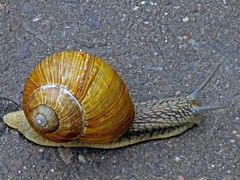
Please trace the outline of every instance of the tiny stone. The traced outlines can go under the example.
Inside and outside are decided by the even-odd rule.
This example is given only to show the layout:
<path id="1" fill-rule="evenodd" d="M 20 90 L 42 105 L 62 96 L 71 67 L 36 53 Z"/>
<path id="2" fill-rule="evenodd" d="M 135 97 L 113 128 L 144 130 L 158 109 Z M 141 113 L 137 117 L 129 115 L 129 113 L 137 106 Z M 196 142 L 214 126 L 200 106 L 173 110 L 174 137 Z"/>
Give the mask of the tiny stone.
<path id="1" fill-rule="evenodd" d="M 41 154 L 43 151 L 43 149 L 41 148 L 38 150 Z"/>
<path id="2" fill-rule="evenodd" d="M 54 173 L 54 169 L 49 170 L 53 173 Z"/>
<path id="3" fill-rule="evenodd" d="M 139 6 L 135 6 L 133 9 L 133 11 L 135 11 L 139 9 Z"/>
<path id="4" fill-rule="evenodd" d="M 234 123 L 239 124 L 240 124 L 240 117 L 235 117 L 234 122 Z"/>
<path id="5" fill-rule="evenodd" d="M 187 35 L 183 35 L 183 39 L 186 40 L 188 39 L 188 36 Z"/>
<path id="6" fill-rule="evenodd" d="M 176 91 L 175 95 L 178 96 L 182 93 L 180 91 Z"/>
<path id="7" fill-rule="evenodd" d="M 68 165 L 70 163 L 73 156 L 73 154 L 71 150 L 66 148 L 58 148 L 59 155 L 62 160 L 63 160 L 66 165 Z"/>
<path id="8" fill-rule="evenodd" d="M 0 10 L 1 10 L 5 9 L 6 5 L 7 4 L 1 4 L 0 2 Z"/>
<path id="9" fill-rule="evenodd" d="M 140 4 L 144 5 L 145 3 L 145 1 L 142 1 Z"/>
<path id="10" fill-rule="evenodd" d="M 180 158 L 177 156 L 173 159 L 178 162 L 179 160 L 180 162 Z"/>
<path id="11" fill-rule="evenodd" d="M 78 156 L 78 161 L 84 164 L 86 163 L 86 160 L 84 156 L 80 154 Z"/>
<path id="12" fill-rule="evenodd" d="M 187 16 L 183 18 L 183 22 L 185 22 L 189 21 L 189 18 Z"/>
<path id="13" fill-rule="evenodd" d="M 40 16 L 35 16 L 37 17 L 34 17 L 32 21 L 35 22 L 36 22 L 42 19 Z"/>
<path id="14" fill-rule="evenodd" d="M 234 134 L 237 134 L 237 131 L 233 130 L 232 133 L 232 134 L 236 135 Z"/>
<path id="15" fill-rule="evenodd" d="M 121 176 L 117 175 L 114 179 L 120 179 Z"/>

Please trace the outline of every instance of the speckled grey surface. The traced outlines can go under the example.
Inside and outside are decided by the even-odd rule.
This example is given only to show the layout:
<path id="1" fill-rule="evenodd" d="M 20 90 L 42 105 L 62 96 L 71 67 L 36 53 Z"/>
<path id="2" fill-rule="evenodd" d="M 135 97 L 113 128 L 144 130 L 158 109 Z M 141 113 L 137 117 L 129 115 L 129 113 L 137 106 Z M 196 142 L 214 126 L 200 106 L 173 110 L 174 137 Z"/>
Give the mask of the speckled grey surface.
<path id="1" fill-rule="evenodd" d="M 149 99 L 186 95 L 196 88 L 215 67 L 220 62 L 224 62 L 217 75 L 204 91 L 201 97 L 203 103 L 212 105 L 227 104 L 230 108 L 223 110 L 210 112 L 205 115 L 205 122 L 180 136 L 166 140 L 150 142 L 126 148 L 115 150 L 102 150 L 82 148 L 74 149 L 48 148 L 35 145 L 27 141 L 15 131 L 8 128 L 2 123 L 2 116 L 10 111 L 18 109 L 12 102 L 0 99 L 0 179 L 203 179 L 240 179 L 240 72 L 240 0 L 175 1 L 171 0 L 155 1 L 124 1 L 114 2 L 109 0 L 101 1 L 60 0 L 52 1 L 33 1 L 1 0 L 0 8 L 0 96 L 10 98 L 20 104 L 24 81 L 31 70 L 41 59 L 57 51 L 66 50 L 82 50 L 107 59 L 117 70 L 121 74 L 129 88 L 134 101 L 143 101 Z"/>

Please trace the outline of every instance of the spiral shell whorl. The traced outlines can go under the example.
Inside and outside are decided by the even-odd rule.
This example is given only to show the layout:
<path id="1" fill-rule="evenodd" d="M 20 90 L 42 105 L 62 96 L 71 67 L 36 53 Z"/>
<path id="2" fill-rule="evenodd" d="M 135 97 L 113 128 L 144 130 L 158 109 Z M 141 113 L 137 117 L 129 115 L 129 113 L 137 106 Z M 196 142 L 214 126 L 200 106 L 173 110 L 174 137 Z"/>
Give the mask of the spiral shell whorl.
<path id="1" fill-rule="evenodd" d="M 52 108 L 46 105 L 40 105 L 34 109 L 32 113 L 32 119 L 35 126 L 42 130 L 39 131 L 48 132 L 46 133 L 53 132 L 57 129 L 59 124 L 59 120 L 56 113 L 55 112 Z"/>
<path id="2" fill-rule="evenodd" d="M 68 141 L 76 139 L 80 136 L 84 128 L 84 117 L 82 108 L 78 101 L 69 91 L 64 88 L 54 85 L 44 85 L 39 88 L 35 89 L 30 98 L 29 105 L 23 109 L 27 112 L 27 113 L 29 122 L 36 131 L 40 134 L 48 139 L 55 141 Z"/>

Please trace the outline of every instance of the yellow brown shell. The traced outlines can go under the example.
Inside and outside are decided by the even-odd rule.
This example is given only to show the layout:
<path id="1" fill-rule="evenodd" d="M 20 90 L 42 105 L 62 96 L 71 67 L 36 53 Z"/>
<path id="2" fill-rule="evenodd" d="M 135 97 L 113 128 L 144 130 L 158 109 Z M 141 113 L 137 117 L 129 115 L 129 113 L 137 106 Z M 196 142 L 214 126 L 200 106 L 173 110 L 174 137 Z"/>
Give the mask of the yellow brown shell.
<path id="1" fill-rule="evenodd" d="M 104 143 L 113 141 L 117 139 L 127 131 L 131 125 L 134 118 L 134 107 L 127 88 L 122 79 L 113 68 L 100 58 L 82 52 L 67 51 L 56 53 L 39 63 L 29 76 L 25 84 L 23 96 L 23 109 L 26 117 L 30 125 L 37 133 L 50 140 L 58 142 L 65 141 L 70 141 L 79 139 L 83 142 L 96 143 Z"/>

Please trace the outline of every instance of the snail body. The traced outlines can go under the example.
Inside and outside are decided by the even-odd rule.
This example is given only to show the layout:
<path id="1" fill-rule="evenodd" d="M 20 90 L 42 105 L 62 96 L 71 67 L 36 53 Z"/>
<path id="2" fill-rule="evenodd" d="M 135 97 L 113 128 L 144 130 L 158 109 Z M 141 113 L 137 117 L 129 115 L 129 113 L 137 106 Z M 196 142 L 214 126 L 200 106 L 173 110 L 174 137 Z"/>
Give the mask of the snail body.
<path id="1" fill-rule="evenodd" d="M 198 89 L 188 96 L 181 98 L 175 98 L 149 101 L 133 104 L 127 88 L 122 79 L 113 68 L 102 59 L 83 52 L 65 51 L 64 52 L 56 53 L 40 62 L 30 74 L 25 83 L 23 95 L 23 111 L 12 112 L 4 116 L 4 122 L 11 127 L 19 130 L 27 139 L 41 145 L 50 146 L 81 147 L 106 148 L 117 148 L 149 140 L 175 136 L 184 132 L 202 121 L 202 112 L 209 110 L 221 108 L 220 106 L 201 106 L 197 98 L 199 93 L 211 79 L 220 65 L 216 69 L 205 81 Z"/>

